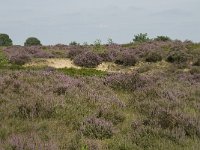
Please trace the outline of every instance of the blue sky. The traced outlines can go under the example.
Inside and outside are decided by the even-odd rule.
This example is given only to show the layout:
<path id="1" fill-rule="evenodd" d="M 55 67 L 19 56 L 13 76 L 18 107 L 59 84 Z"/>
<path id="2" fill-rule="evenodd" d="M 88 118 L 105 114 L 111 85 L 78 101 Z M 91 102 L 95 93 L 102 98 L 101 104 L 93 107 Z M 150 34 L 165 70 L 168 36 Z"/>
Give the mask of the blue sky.
<path id="1" fill-rule="evenodd" d="M 124 0 L 0 0 L 0 33 L 5 33 L 9 34 L 15 44 L 23 44 L 26 38 L 32 36 L 38 37 L 44 45 L 61 43 L 66 44 L 72 41 L 93 43 L 96 39 L 100 39 L 104 42 L 106 42 L 108 38 L 112 38 L 114 42 L 121 43 L 130 42 L 134 36 L 134 34 L 141 33 L 148 33 L 150 37 L 154 37 L 158 35 L 167 35 L 174 39 L 179 39 L 183 40 L 188 39 L 198 42 L 200 41 L 200 0 Z"/>

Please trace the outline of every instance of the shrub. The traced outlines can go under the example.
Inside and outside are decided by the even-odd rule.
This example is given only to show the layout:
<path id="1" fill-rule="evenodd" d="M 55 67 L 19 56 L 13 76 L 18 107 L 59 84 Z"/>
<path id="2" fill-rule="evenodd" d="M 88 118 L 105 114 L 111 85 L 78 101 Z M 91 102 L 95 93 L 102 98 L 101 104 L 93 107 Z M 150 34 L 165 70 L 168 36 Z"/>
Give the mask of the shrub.
<path id="1" fill-rule="evenodd" d="M 3 51 L 0 50 L 0 66 L 2 66 L 8 64 L 8 59 L 7 58 L 3 52 Z"/>
<path id="2" fill-rule="evenodd" d="M 99 39 L 98 39 L 94 42 L 93 51 L 97 53 L 101 53 L 105 51 L 105 47 L 101 44 L 101 40 Z"/>
<path id="3" fill-rule="evenodd" d="M 115 50 L 108 50 L 104 51 L 104 52 L 99 54 L 99 55 L 102 59 L 104 61 L 110 62 L 114 61 L 117 57 L 118 56 L 118 52 Z"/>
<path id="4" fill-rule="evenodd" d="M 77 48 L 73 49 L 70 49 L 68 55 L 69 58 L 73 59 L 80 54 L 84 52 L 84 50 Z"/>
<path id="5" fill-rule="evenodd" d="M 74 58 L 74 63 L 79 66 L 84 67 L 92 68 L 98 66 L 102 61 L 102 59 L 96 54 L 92 52 L 88 51 L 88 52 L 83 53 L 79 55 Z"/>
<path id="6" fill-rule="evenodd" d="M 106 76 L 105 83 L 106 84 L 115 89 L 119 89 L 124 90 L 133 91 L 137 89 L 139 89 L 145 86 L 146 82 L 145 79 L 143 79 L 138 73 L 134 74 L 136 73 L 133 73 L 129 74 L 114 74 L 107 77 Z"/>
<path id="7" fill-rule="evenodd" d="M 166 42 L 167 41 L 171 41 L 171 39 L 167 36 L 157 36 L 154 40 L 158 41 L 162 41 Z"/>
<path id="8" fill-rule="evenodd" d="M 196 66 L 193 66 L 190 71 L 190 73 L 194 75 L 195 74 L 200 74 L 200 68 Z"/>
<path id="9" fill-rule="evenodd" d="M 12 46 L 12 41 L 8 35 L 6 34 L 0 34 L 0 46 Z"/>
<path id="10" fill-rule="evenodd" d="M 157 62 L 162 60 L 162 56 L 158 53 L 154 52 L 150 53 L 149 53 L 146 58 L 146 61 L 149 62 Z"/>
<path id="11" fill-rule="evenodd" d="M 77 69 L 73 68 L 63 68 L 58 70 L 60 71 L 67 75 L 74 76 L 96 76 L 101 77 L 107 75 L 107 72 L 102 71 L 94 69 L 88 68 Z"/>
<path id="12" fill-rule="evenodd" d="M 77 41 L 73 41 L 68 44 L 71 46 L 76 46 L 81 44 L 76 42 Z"/>
<path id="13" fill-rule="evenodd" d="M 167 60 L 168 62 L 175 63 L 179 64 L 187 62 L 188 58 L 186 54 L 183 52 L 179 51 L 176 51 L 172 52 L 168 55 Z"/>
<path id="14" fill-rule="evenodd" d="M 31 37 L 29 38 L 25 41 L 24 46 L 33 46 L 42 45 L 39 39 L 38 39 L 34 37 Z"/>
<path id="15" fill-rule="evenodd" d="M 93 117 L 89 118 L 87 118 L 85 122 L 84 121 L 80 129 L 82 134 L 87 137 L 91 138 L 100 139 L 107 139 L 112 137 L 114 133 L 113 130 L 113 124 L 110 122 L 106 121 L 106 120 Z"/>
<path id="16" fill-rule="evenodd" d="M 30 61 L 31 59 L 29 55 L 21 53 L 22 54 L 18 54 L 10 57 L 10 59 L 9 59 L 12 64 L 21 65 L 23 65 Z"/>
<path id="17" fill-rule="evenodd" d="M 8 141 L 8 145 L 11 147 L 8 149 L 23 150 L 21 149 L 32 150 L 38 149 L 49 150 L 58 150 L 58 146 L 57 145 L 53 140 L 49 141 L 45 141 L 39 137 L 39 135 L 35 133 L 30 133 L 28 134 L 13 134 L 9 137 Z"/>
<path id="18" fill-rule="evenodd" d="M 134 37 L 133 41 L 136 42 L 143 43 L 141 42 L 146 42 L 150 40 L 148 37 L 148 35 L 146 32 L 145 34 L 141 33 L 137 35 L 134 35 Z"/>
<path id="19" fill-rule="evenodd" d="M 200 66 L 200 58 L 192 65 L 196 66 Z"/>
<path id="20" fill-rule="evenodd" d="M 96 115 L 97 118 L 103 118 L 108 121 L 110 121 L 115 125 L 116 125 L 123 122 L 125 119 L 125 117 L 123 113 L 117 110 L 112 110 L 105 108 L 103 108 L 99 110 Z"/>
<path id="21" fill-rule="evenodd" d="M 136 55 L 127 51 L 125 51 L 123 52 L 116 58 L 115 63 L 118 64 L 126 66 L 134 66 L 136 64 L 137 60 L 135 56 Z"/>
<path id="22" fill-rule="evenodd" d="M 108 45 L 110 45 L 114 44 L 113 40 L 110 38 L 108 40 Z"/>

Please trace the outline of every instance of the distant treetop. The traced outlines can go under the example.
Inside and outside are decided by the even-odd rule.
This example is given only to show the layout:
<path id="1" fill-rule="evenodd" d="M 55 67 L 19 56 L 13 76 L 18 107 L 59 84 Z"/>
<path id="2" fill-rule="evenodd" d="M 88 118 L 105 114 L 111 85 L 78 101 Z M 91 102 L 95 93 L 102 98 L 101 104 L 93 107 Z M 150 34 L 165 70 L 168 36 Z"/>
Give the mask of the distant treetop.
<path id="1" fill-rule="evenodd" d="M 12 46 L 12 41 L 8 35 L 6 34 L 1 34 L 0 32 L 0 46 Z"/>
<path id="2" fill-rule="evenodd" d="M 149 35 L 146 33 L 142 34 L 144 33 L 139 33 L 141 34 L 134 35 L 134 37 L 133 41 L 135 42 L 139 42 L 140 43 L 149 41 L 151 39 L 147 36 Z"/>
<path id="3" fill-rule="evenodd" d="M 35 46 L 42 45 L 39 39 L 38 39 L 34 37 L 30 37 L 25 41 L 24 46 Z"/>

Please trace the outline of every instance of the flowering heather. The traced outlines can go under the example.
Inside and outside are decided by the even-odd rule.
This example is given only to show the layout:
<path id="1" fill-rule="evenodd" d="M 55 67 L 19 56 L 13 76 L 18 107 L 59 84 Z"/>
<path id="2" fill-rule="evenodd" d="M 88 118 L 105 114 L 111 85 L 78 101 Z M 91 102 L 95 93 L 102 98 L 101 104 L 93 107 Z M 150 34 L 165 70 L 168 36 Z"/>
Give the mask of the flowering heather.
<path id="1" fill-rule="evenodd" d="M 18 150 L 23 150 L 27 149 L 32 150 L 40 149 L 45 150 L 57 150 L 59 149 L 57 145 L 52 141 L 42 141 L 40 137 L 35 133 L 31 133 L 27 135 L 20 134 L 22 135 L 18 134 L 14 134 L 10 136 L 7 142 L 10 147 L 10 148 Z"/>
<path id="2" fill-rule="evenodd" d="M 115 60 L 119 54 L 119 51 L 115 50 L 108 50 L 104 51 L 104 52 L 99 54 L 99 55 L 102 59 L 102 61 L 111 62 Z"/>
<path id="3" fill-rule="evenodd" d="M 72 59 L 73 59 L 77 56 L 85 52 L 86 50 L 75 48 L 77 49 L 73 48 L 75 49 L 70 49 L 68 53 L 68 57 Z"/>
<path id="4" fill-rule="evenodd" d="M 114 44 L 102 45 L 103 51 L 93 52 L 93 45 L 86 46 L 75 45 L 36 46 L 30 47 L 21 47 L 16 46 L 4 48 L 0 48 L 0 63 L 4 66 L 0 68 L 0 149 L 34 149 L 50 149 L 72 150 L 87 149 L 91 150 L 146 149 L 150 150 L 155 149 L 199 149 L 200 145 L 200 72 L 198 65 L 194 66 L 200 55 L 200 44 L 190 42 L 172 41 L 160 41 L 153 40 L 143 43 L 132 43 L 121 45 Z M 83 51 L 81 54 L 77 54 L 76 58 L 81 55 L 81 59 L 76 60 L 85 66 L 93 64 L 97 65 L 102 61 L 114 61 L 119 58 L 119 54 L 127 55 L 122 59 L 123 65 L 133 61 L 132 57 L 137 58 L 138 63 L 134 66 L 121 68 L 126 71 L 127 68 L 131 68 L 133 72 L 121 73 L 119 69 L 119 73 L 103 72 L 103 75 L 95 69 L 59 69 L 48 67 L 44 68 L 30 67 L 26 68 L 20 66 L 20 70 L 10 68 L 16 66 L 9 63 L 7 57 L 15 60 L 26 61 L 26 56 L 30 59 L 40 57 L 48 58 L 51 57 L 67 58 L 70 51 L 74 50 Z M 175 53 L 184 54 L 185 61 L 176 57 L 174 62 L 170 63 L 166 61 L 168 56 Z M 156 54 L 160 54 L 163 61 L 158 62 Z M 150 57 L 150 61 L 155 63 L 146 62 L 146 57 Z M 186 64 L 184 68 L 180 68 L 179 65 Z"/>
<path id="5" fill-rule="evenodd" d="M 113 74 L 105 78 L 105 84 L 106 84 L 112 87 L 113 88 L 132 91 L 139 89 L 142 89 L 140 88 L 145 87 L 145 83 L 146 84 L 148 80 L 147 80 L 139 75 L 140 74 L 135 73 L 127 74 L 120 73 L 122 74 Z"/>
<path id="6" fill-rule="evenodd" d="M 85 52 L 79 55 L 74 58 L 74 63 L 79 66 L 84 67 L 92 68 L 98 66 L 102 61 L 102 60 L 98 55 L 93 52 L 87 51 L 89 52 Z"/>
<path id="7" fill-rule="evenodd" d="M 118 64 L 126 66 L 134 66 L 136 64 L 137 60 L 137 59 L 134 53 L 133 53 L 129 51 L 124 51 L 120 53 L 115 60 L 115 63 Z"/>

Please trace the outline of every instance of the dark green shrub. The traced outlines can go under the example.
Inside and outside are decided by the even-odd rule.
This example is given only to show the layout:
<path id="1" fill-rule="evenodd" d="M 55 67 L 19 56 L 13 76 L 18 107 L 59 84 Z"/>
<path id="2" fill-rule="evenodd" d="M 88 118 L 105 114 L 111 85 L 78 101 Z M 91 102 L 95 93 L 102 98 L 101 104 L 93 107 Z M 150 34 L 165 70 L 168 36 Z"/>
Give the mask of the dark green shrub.
<path id="1" fill-rule="evenodd" d="M 134 35 L 134 37 L 133 41 L 136 42 L 143 43 L 141 42 L 146 42 L 150 40 L 148 37 L 148 35 L 146 32 L 145 34 L 141 33 L 137 35 Z"/>
<path id="2" fill-rule="evenodd" d="M 73 41 L 68 44 L 71 46 L 77 46 L 81 44 L 76 42 L 77 41 Z"/>
<path id="3" fill-rule="evenodd" d="M 35 46 L 42 45 L 39 39 L 38 39 L 34 37 L 31 37 L 29 38 L 25 41 L 24 46 Z"/>
<path id="4" fill-rule="evenodd" d="M 102 59 L 95 53 L 89 51 L 84 53 L 83 53 L 79 55 L 74 58 L 74 63 L 79 66 L 84 67 L 92 68 L 98 66 L 102 61 Z"/>
<path id="5" fill-rule="evenodd" d="M 185 52 L 178 51 L 174 51 L 176 52 L 172 52 L 168 55 L 167 60 L 168 62 L 175 63 L 179 64 L 187 62 L 188 58 L 187 54 L 183 53 Z"/>
<path id="6" fill-rule="evenodd" d="M 6 34 L 0 34 L 0 46 L 12 46 L 12 41 L 8 35 Z"/>
<path id="7" fill-rule="evenodd" d="M 165 41 L 163 42 L 167 41 L 171 41 L 171 39 L 167 36 L 158 36 L 153 40 L 160 41 Z"/>
<path id="8" fill-rule="evenodd" d="M 162 56 L 158 53 L 154 52 L 150 53 L 149 53 L 146 58 L 146 61 L 149 62 L 157 62 L 162 60 Z"/>

